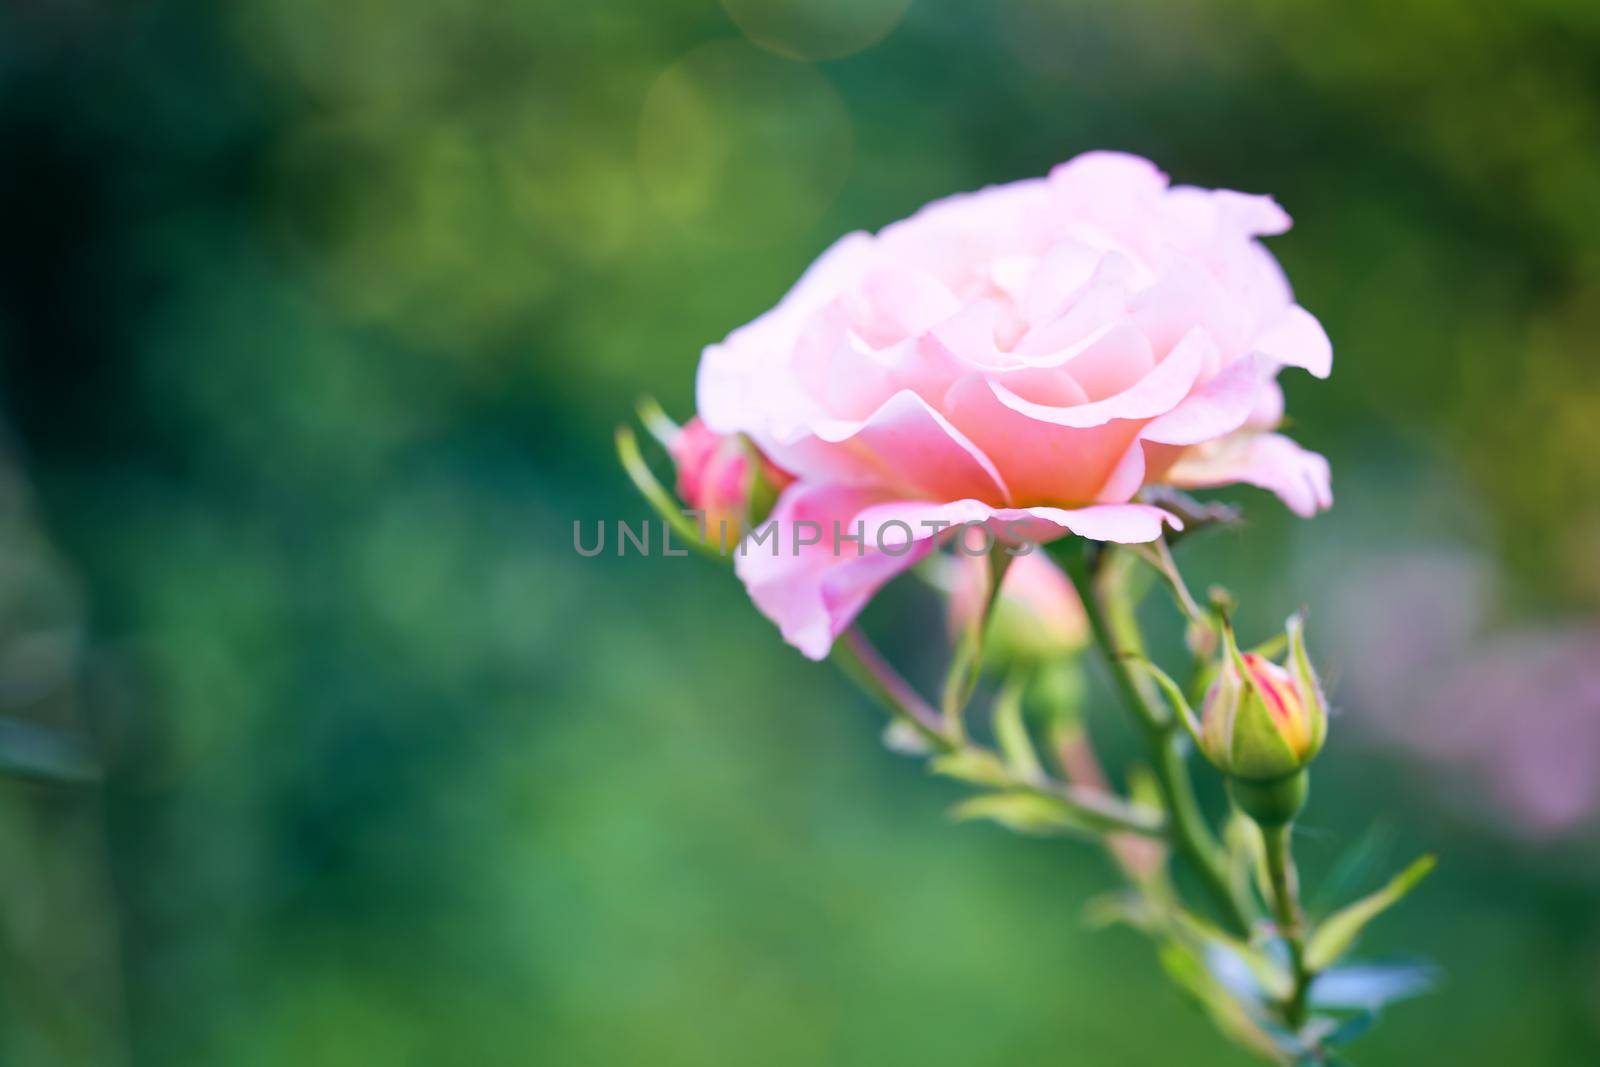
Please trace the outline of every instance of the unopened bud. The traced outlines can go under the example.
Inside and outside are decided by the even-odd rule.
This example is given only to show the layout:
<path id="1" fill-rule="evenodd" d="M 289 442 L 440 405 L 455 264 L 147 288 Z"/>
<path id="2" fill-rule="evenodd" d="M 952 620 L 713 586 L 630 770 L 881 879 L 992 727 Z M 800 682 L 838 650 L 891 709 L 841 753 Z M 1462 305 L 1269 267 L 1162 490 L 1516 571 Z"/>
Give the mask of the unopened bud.
<path id="1" fill-rule="evenodd" d="M 707 541 L 737 542 L 745 528 L 756 526 L 766 519 L 778 492 L 794 479 L 774 465 L 742 436 L 716 434 L 696 416 L 681 428 L 668 446 L 676 468 L 678 497 L 689 507 L 702 512 Z"/>
<path id="2" fill-rule="evenodd" d="M 1000 670 L 1012 666 L 1039 666 L 1082 651 L 1089 639 L 1087 618 L 1068 577 L 1041 551 L 1014 556 L 1005 572 L 1000 594 L 993 604 L 984 637 L 985 663 Z M 990 567 L 987 559 L 956 552 L 937 561 L 944 570 L 937 580 L 949 591 L 948 618 L 952 639 L 976 624 L 989 598 Z"/>
<path id="3" fill-rule="evenodd" d="M 1199 743 L 1207 759 L 1229 778 L 1235 799 L 1259 824 L 1278 825 L 1293 817 L 1303 803 L 1305 791 L 1304 769 L 1321 749 L 1326 735 L 1327 712 L 1325 698 L 1305 651 L 1302 619 L 1296 614 L 1287 623 L 1288 662 L 1281 666 L 1256 653 L 1240 653 L 1230 627 L 1223 627 L 1224 658 L 1202 706 Z"/>

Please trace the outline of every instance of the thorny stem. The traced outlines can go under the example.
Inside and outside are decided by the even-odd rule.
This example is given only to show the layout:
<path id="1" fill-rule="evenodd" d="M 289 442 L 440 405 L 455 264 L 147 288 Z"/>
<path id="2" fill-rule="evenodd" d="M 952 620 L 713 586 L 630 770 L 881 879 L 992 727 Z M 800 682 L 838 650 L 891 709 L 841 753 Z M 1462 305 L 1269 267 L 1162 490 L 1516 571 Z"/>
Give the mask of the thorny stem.
<path id="1" fill-rule="evenodd" d="M 911 729 L 936 752 L 943 754 L 970 753 L 988 757 L 1004 780 L 1000 785 L 1051 799 L 1071 809 L 1088 823 L 1114 831 L 1158 838 L 1166 836 L 1166 822 L 1148 807 L 1132 804 L 1101 790 L 1064 783 L 1043 774 L 1024 776 L 1005 769 L 1005 763 L 992 750 L 946 730 L 940 714 L 887 662 L 859 629 L 851 627 L 835 642 L 835 658 L 846 673 Z"/>
<path id="2" fill-rule="evenodd" d="M 1251 909 L 1233 885 L 1218 844 L 1199 807 L 1180 746 L 1180 725 L 1175 715 L 1167 713 L 1149 679 L 1131 668 L 1131 657 L 1142 655 L 1142 646 L 1132 605 L 1119 587 L 1117 571 L 1105 571 L 1106 556 L 1095 549 L 1092 557 L 1069 542 L 1059 556 L 1081 599 L 1095 639 L 1106 657 L 1115 683 L 1139 726 L 1170 818 L 1168 833 L 1172 844 L 1198 876 L 1230 930 L 1240 937 L 1250 937 Z"/>

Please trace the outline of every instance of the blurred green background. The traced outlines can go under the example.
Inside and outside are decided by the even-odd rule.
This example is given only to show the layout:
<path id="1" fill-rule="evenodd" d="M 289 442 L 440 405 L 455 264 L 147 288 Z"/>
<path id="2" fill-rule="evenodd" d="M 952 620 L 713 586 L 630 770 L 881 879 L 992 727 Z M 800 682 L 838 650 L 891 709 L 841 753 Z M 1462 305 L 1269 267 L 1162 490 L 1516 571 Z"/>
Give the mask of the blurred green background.
<path id="1" fill-rule="evenodd" d="M 1580 0 L 1197 4 L 1059 0 L 681 0 L 340 0 L 43 0 L 0 7 L 0 403 L 7 428 L 0 482 L 0 714 L 86 736 L 106 771 L 101 787 L 0 783 L 0 1062 L 7 1064 L 1120 1064 L 1241 1062 L 1171 990 L 1136 936 L 1084 929 L 1081 902 L 1113 881 L 1098 854 L 942 818 L 958 791 L 881 748 L 877 710 L 780 642 L 730 577 L 698 559 L 576 558 L 571 523 L 647 514 L 615 466 L 609 434 L 643 392 L 686 417 L 699 348 L 764 310 L 836 234 L 880 226 L 945 193 L 1030 175 L 1095 146 L 1149 154 L 1179 181 L 1275 193 L 1298 223 L 1272 246 L 1336 345 L 1331 381 L 1285 376 L 1298 439 L 1333 460 L 1338 507 L 1309 524 L 1249 490 L 1250 528 L 1185 551 L 1195 583 L 1228 581 L 1261 632 L 1305 600 L 1342 707 L 1302 843 L 1312 879 L 1371 824 L 1389 827 L 1393 865 L 1428 846 L 1443 852 L 1442 872 L 1368 938 L 1372 954 L 1421 953 L 1443 968 L 1438 992 L 1400 1007 L 1355 1052 L 1362 1065 L 1600 1063 L 1600 677 L 1600 210 L 1600 6 Z M 914 590 L 897 589 L 868 619 L 923 671 L 934 625 Z"/>

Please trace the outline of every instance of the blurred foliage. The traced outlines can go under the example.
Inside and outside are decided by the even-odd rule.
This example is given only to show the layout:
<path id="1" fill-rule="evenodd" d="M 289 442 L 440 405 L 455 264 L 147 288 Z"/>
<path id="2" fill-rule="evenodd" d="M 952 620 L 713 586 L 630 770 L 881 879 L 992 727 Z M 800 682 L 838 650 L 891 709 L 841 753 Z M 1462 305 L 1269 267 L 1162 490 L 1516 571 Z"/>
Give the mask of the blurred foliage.
<path id="1" fill-rule="evenodd" d="M 1231 1062 L 1130 936 L 1083 930 L 1079 903 L 1109 882 L 1096 855 L 936 819 L 952 792 L 882 755 L 872 710 L 779 643 L 732 582 L 696 560 L 576 559 L 571 521 L 643 515 L 612 459 L 609 429 L 644 391 L 687 413 L 698 349 L 765 308 L 836 234 L 896 219 L 933 196 L 1027 175 L 1092 146 L 1145 152 L 1182 181 L 1274 192 L 1298 221 L 1273 247 L 1336 343 L 1332 381 L 1287 380 L 1298 436 L 1334 460 L 1340 508 L 1302 527 L 1253 494 L 1247 534 L 1194 546 L 1192 573 L 1232 583 L 1263 628 L 1339 577 L 1333 561 L 1398 543 L 1470 544 L 1504 566 L 1503 618 L 1590 613 L 1600 600 L 1600 381 L 1593 372 L 1600 273 L 1600 9 L 1586 1 L 1213 4 L 1052 0 L 826 4 L 801 19 L 790 0 L 548 1 L 56 0 L 0 8 L 1 401 L 38 500 L 27 521 L 74 591 L 73 716 L 88 715 L 107 774 L 98 790 L 10 785 L 0 792 L 4 963 L 0 1062 L 26 1064 L 850 1063 Z M 1593 1062 L 1600 1047 L 1600 942 L 1592 864 L 1519 847 L 1432 804 L 1401 762 L 1339 743 L 1337 724 L 1305 845 L 1314 870 L 1381 814 L 1410 852 L 1426 842 L 1446 857 L 1427 898 L 1372 933 L 1372 948 L 1420 950 L 1444 966 L 1442 992 L 1399 1010 L 1357 1052 L 1362 1064 Z M 0 634 L 21 625 L 8 585 Z"/>

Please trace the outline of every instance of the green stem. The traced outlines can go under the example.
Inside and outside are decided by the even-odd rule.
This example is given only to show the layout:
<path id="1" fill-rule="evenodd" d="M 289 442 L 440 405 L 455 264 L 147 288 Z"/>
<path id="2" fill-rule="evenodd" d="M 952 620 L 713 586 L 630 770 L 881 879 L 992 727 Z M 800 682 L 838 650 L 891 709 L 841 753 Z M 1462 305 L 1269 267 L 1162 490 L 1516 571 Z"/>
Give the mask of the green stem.
<path id="1" fill-rule="evenodd" d="M 961 738 L 965 732 L 964 714 L 976 688 L 982 669 L 985 637 L 1011 558 L 1006 547 L 996 544 L 984 561 L 988 580 L 988 590 L 979 611 L 958 637 L 941 694 L 941 714 L 946 730 L 952 737 Z"/>
<path id="2" fill-rule="evenodd" d="M 1058 554 L 1082 600 L 1094 637 L 1108 660 L 1113 679 L 1140 728 L 1169 816 L 1169 836 L 1175 849 L 1195 871 L 1229 929 L 1241 938 L 1250 936 L 1251 910 L 1234 886 L 1220 848 L 1199 807 L 1180 746 L 1181 727 L 1175 715 L 1167 712 L 1149 677 L 1132 669 L 1129 657 L 1142 655 L 1143 649 L 1131 603 L 1110 583 L 1103 581 L 1099 566 L 1104 557 L 1092 559 L 1069 544 Z"/>
<path id="3" fill-rule="evenodd" d="M 1086 824 L 1099 827 L 1108 832 L 1124 832 L 1162 839 L 1168 834 L 1165 820 L 1149 806 L 1132 804 L 1112 794 L 1061 782 L 1042 772 L 1024 775 L 1008 770 L 999 755 L 961 735 L 952 735 L 943 724 L 939 711 L 930 706 L 902 676 L 887 662 L 860 630 L 851 627 L 836 640 L 833 657 L 850 678 L 887 707 L 894 716 L 915 731 L 936 753 L 947 754 L 963 752 L 984 756 L 1004 779 L 996 785 L 1049 798 L 1073 810 Z"/>
<path id="4" fill-rule="evenodd" d="M 1308 971 L 1305 960 L 1304 927 L 1298 897 L 1298 879 L 1292 856 L 1290 840 L 1292 823 L 1262 828 L 1266 862 L 1273 899 L 1274 916 L 1280 933 L 1289 949 L 1293 983 L 1292 989 L 1283 1006 L 1284 1018 L 1291 1028 L 1298 1030 L 1306 1022 L 1308 994 L 1312 976 Z"/>

